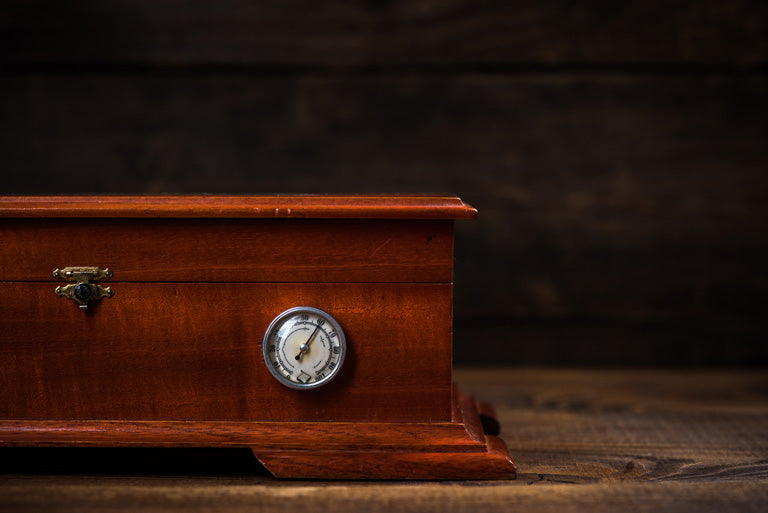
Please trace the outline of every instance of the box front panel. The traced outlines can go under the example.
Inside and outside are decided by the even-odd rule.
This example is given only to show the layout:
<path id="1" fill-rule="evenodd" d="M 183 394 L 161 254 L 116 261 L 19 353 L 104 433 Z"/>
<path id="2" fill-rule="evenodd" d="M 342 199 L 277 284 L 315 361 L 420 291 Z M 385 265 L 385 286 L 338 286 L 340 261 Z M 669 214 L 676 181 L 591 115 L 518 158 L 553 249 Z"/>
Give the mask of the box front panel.
<path id="1" fill-rule="evenodd" d="M 95 266 L 112 269 L 116 281 L 194 282 L 353 282 L 446 283 L 452 282 L 453 250 L 453 222 L 441 220 L 267 219 L 54 219 L 0 219 L 0 281 L 51 281 L 54 268 L 69 266 Z"/>
<path id="2" fill-rule="evenodd" d="M 54 295 L 55 282 L 0 283 L 0 419 L 252 420 L 305 421 L 446 421 L 451 419 L 451 284 L 377 283 L 218 283 L 122 282 L 115 268 L 114 297 L 103 299 L 82 311 L 73 300 Z M 312 390 L 292 390 L 278 383 L 266 368 L 262 354 L 262 339 L 271 319 L 292 306 L 314 306 L 329 313 L 338 320 L 347 337 L 348 355 L 338 376 L 326 386 Z"/>

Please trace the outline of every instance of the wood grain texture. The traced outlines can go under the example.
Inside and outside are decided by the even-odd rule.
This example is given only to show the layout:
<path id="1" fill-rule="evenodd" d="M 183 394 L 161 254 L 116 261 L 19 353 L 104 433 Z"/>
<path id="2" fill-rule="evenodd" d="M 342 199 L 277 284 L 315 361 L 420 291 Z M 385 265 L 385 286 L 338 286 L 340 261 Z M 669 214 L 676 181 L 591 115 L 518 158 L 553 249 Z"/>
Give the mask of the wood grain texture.
<path id="1" fill-rule="evenodd" d="M 399 452 L 388 450 L 374 450 L 368 453 L 357 450 L 325 451 L 300 451 L 290 452 L 284 451 L 264 452 L 255 448 L 254 452 L 261 463 L 277 477 L 312 479 L 341 479 L 456 480 L 471 479 L 498 480 L 515 479 L 515 468 L 504 442 L 490 435 L 487 439 L 487 450 L 472 452 Z"/>
<path id="2" fill-rule="evenodd" d="M 9 476 L 0 488 L 0 500 L 5 511 L 46 513 L 52 510 L 78 512 L 128 511 L 159 509 L 166 511 L 244 513 L 257 509 L 266 512 L 283 512 L 287 503 L 309 513 L 322 513 L 340 508 L 352 512 L 388 513 L 395 512 L 428 512 L 473 513 L 479 510 L 530 509 L 545 513 L 612 512 L 625 507 L 643 513 L 695 510 L 704 513 L 728 511 L 762 512 L 768 502 L 768 485 L 764 482 L 696 483 L 670 483 L 663 485 L 648 483 L 525 486 L 523 482 L 503 482 L 475 483 L 471 486 L 449 485 L 442 483 L 334 483 L 311 481 L 275 483 L 267 476 L 64 476 Z"/>
<path id="3" fill-rule="evenodd" d="M 402 452 L 445 452 L 458 453 L 477 452 L 485 447 L 485 441 L 469 437 L 461 418 L 454 422 L 408 423 L 291 422 L 231 421 L 69 421 L 0 420 L 0 442 L 3 446 L 36 447 L 76 446 L 81 447 L 250 447 L 265 452 L 280 450 L 301 452 L 313 447 L 336 452 L 355 449 L 370 451 L 392 450 Z M 318 432 L 322 432 L 322 439 L 318 440 Z M 289 429 L 293 434 L 286 436 Z"/>
<path id="4" fill-rule="evenodd" d="M 99 450 L 101 457 L 87 449 L 75 454 L 63 449 L 32 450 L 4 449 L 0 461 L 0 509 L 7 511 L 135 511 L 142 508 L 161 508 L 167 511 L 207 512 L 284 511 L 287 502 L 302 511 L 439 511 L 474 513 L 479 510 L 527 509 L 544 512 L 683 511 L 764 511 L 768 505 L 768 443 L 764 428 L 768 414 L 768 385 L 765 371 L 680 371 L 531 369 L 456 370 L 456 380 L 497 406 L 505 437 L 518 455 L 518 481 L 476 481 L 461 483 L 275 481 L 254 463 L 247 468 L 234 451 L 229 465 L 238 465 L 237 473 L 228 472 L 223 456 L 192 450 L 177 451 Z"/>
<path id="5" fill-rule="evenodd" d="M 451 404 L 456 414 L 450 422 L 371 423 L 307 422 L 204 422 L 187 420 L 182 422 L 49 421 L 24 421 L 0 420 L 0 445 L 43 446 L 69 445 L 92 446 L 108 445 L 121 446 L 247 446 L 274 476 L 284 478 L 368 479 L 515 479 L 515 466 L 503 441 L 494 436 L 486 436 L 478 430 L 480 421 L 474 398 L 455 389 Z"/>
<path id="6" fill-rule="evenodd" d="M 0 217 L 0 235 L 3 245 L 0 254 L 0 281 L 53 282 L 53 269 L 69 266 L 85 265 L 109 268 L 114 274 L 111 283 L 130 281 L 156 282 L 414 282 L 451 283 L 453 273 L 453 230 L 451 221 L 416 220 L 290 219 L 71 219 L 65 218 L 13 219 Z M 212 216 L 213 204 L 201 209 Z M 134 203 L 131 208 L 142 208 L 143 203 Z M 12 201 L 27 204 L 22 198 Z"/>
<path id="7" fill-rule="evenodd" d="M 339 195 L 323 194 L 319 195 L 282 195 L 216 196 L 212 195 L 118 196 L 0 196 L 0 217 L 43 218 L 167 218 L 262 218 L 381 219 L 447 219 L 474 218 L 478 212 L 455 196 L 425 195 Z"/>
<path id="8" fill-rule="evenodd" d="M 53 283 L 7 283 L 2 283 L 2 329 L 0 333 L 0 360 L 4 361 L 0 378 L 0 419 L 242 420 L 327 421 L 447 421 L 451 419 L 451 284 L 377 284 L 114 283 L 115 296 L 82 312 L 73 301 L 55 296 Z M 270 321 L 289 306 L 316 306 L 332 314 L 342 325 L 348 341 L 348 354 L 341 372 L 333 382 L 309 393 L 284 388 L 270 375 L 262 359 L 261 340 Z"/>
<path id="9" fill-rule="evenodd" d="M 420 443 L 408 451 L 400 450 L 388 443 L 369 452 L 363 451 L 353 442 L 338 450 L 327 450 L 316 445 L 310 451 L 305 447 L 292 451 L 281 449 L 273 451 L 253 447 L 254 454 L 275 477 L 326 479 L 412 479 L 451 480 L 483 479 L 488 480 L 516 478 L 516 467 L 504 442 L 496 436 L 484 434 L 476 401 L 473 397 L 454 389 L 454 429 L 461 426 L 462 438 L 457 437 L 452 441 L 455 448 L 430 447 L 432 426 L 413 425 L 411 429 L 417 434 Z"/>
<path id="10" fill-rule="evenodd" d="M 422 2 L 324 2 L 322 9 L 310 1 L 252 3 L 233 0 L 211 4 L 198 0 L 178 2 L 118 1 L 96 7 L 84 2 L 69 2 L 63 6 L 40 0 L 4 2 L 2 33 L 4 40 L 14 42 L 3 49 L 6 62 L 18 64 L 98 64 L 106 66 L 133 64 L 263 66 L 284 70 L 290 66 L 422 66 L 426 69 L 487 66 L 545 65 L 709 64 L 742 67 L 764 65 L 768 56 L 768 13 L 764 2 L 758 0 L 686 2 L 630 2 L 619 5 L 603 0 L 586 0 L 577 4 L 561 0 L 513 2 L 480 1 Z"/>
<path id="11" fill-rule="evenodd" d="M 768 434 L 765 429 L 768 418 L 768 375 L 764 370 L 744 371 L 682 371 L 622 370 L 588 371 L 525 369 L 514 370 L 496 369 L 465 373 L 456 379 L 464 388 L 496 406 L 502 429 L 501 435 L 507 442 L 520 470 L 519 478 L 530 483 L 618 483 L 630 481 L 679 482 L 765 481 L 768 477 Z"/>

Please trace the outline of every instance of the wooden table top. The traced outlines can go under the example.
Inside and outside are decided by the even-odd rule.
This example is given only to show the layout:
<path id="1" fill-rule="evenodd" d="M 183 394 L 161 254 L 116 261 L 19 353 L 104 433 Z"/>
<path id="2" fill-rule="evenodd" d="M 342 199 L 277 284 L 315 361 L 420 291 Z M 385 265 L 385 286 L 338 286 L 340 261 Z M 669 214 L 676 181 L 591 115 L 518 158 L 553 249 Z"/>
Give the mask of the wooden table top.
<path id="1" fill-rule="evenodd" d="M 463 389 L 496 405 L 504 437 L 519 467 L 518 481 L 416 482 L 274 481 L 246 452 L 232 451 L 157 449 L 0 449 L 0 511 L 123 511 L 152 510 L 193 512 L 294 511 L 303 513 L 360 510 L 369 513 L 399 511 L 442 511 L 471 512 L 495 509 L 539 512 L 598 511 L 768 511 L 768 372 L 761 370 L 706 371 L 664 371 L 500 369 L 496 370 L 457 370 L 454 377 Z"/>

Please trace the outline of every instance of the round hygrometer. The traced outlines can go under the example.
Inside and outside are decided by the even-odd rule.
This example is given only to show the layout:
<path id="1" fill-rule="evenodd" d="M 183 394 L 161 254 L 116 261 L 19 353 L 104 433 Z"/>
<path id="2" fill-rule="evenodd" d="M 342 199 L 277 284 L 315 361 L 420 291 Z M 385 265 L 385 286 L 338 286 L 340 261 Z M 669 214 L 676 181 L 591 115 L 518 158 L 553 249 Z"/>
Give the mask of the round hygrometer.
<path id="1" fill-rule="evenodd" d="M 263 353 L 266 366 L 274 377 L 284 385 L 296 389 L 311 389 L 327 384 L 339 373 L 346 353 L 346 340 L 340 325 L 330 314 L 314 307 L 299 306 L 287 310 L 277 316 L 270 324 L 263 339 Z"/>

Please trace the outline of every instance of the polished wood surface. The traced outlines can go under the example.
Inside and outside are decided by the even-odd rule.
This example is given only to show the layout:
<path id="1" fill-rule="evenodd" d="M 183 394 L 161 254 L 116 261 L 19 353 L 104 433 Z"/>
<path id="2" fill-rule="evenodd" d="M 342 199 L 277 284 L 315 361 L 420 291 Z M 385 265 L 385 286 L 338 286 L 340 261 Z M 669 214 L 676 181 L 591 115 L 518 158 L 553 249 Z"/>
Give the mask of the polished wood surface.
<path id="1" fill-rule="evenodd" d="M 433 438 L 433 427 L 442 427 L 438 424 L 420 425 L 412 424 L 410 428 L 417 436 L 418 442 L 410 447 L 398 448 L 396 437 L 368 450 L 362 450 L 356 441 L 349 440 L 345 447 L 326 448 L 321 440 L 311 451 L 304 446 L 294 450 L 279 448 L 271 451 L 253 447 L 254 454 L 275 477 L 326 479 L 330 477 L 344 479 L 432 479 L 443 480 L 460 479 L 465 480 L 480 479 L 489 480 L 516 478 L 516 467 L 504 442 L 496 436 L 498 432 L 484 431 L 479 411 L 486 408 L 480 406 L 474 397 L 455 389 L 453 406 L 452 437 L 447 440 Z M 365 426 L 359 425 L 356 429 L 367 431 Z"/>
<path id="2" fill-rule="evenodd" d="M 284 478 L 383 479 L 515 479 L 515 466 L 504 443 L 495 434 L 483 431 L 476 399 L 455 389 L 452 406 L 452 418 L 442 422 L 356 422 L 211 422 L 186 420 L 182 422 L 53 421 L 32 421 L 0 420 L 0 445 L 17 446 L 210 447 L 247 447 L 274 476 Z"/>
<path id="3" fill-rule="evenodd" d="M 0 418 L 53 420 L 60 419 L 358 421 L 446 421 L 451 419 L 451 284 L 375 284 L 113 283 L 114 297 L 102 300 L 83 312 L 74 301 L 54 295 L 55 283 L 2 283 L 2 332 L 0 336 L 0 359 L 3 363 L 0 379 Z M 315 391 L 290 390 L 277 382 L 267 370 L 262 357 L 262 338 L 272 319 L 291 306 L 315 306 L 328 312 L 339 321 L 347 337 L 348 355 L 340 374 L 329 384 Z"/>
<path id="4" fill-rule="evenodd" d="M 456 198 L 410 196 L 124 197 L 0 198 L 0 225 L 7 243 L 2 249 L 0 303 L 3 312 L 0 357 L 5 362 L 0 377 L 0 445 L 232 445 L 249 447 L 276 477 L 375 479 L 499 479 L 515 477 L 514 463 L 495 429 L 484 429 L 490 410 L 452 388 L 452 296 L 453 218 L 474 216 L 475 210 Z M 347 355 L 338 377 L 320 389 L 294 390 L 281 385 L 268 371 L 262 355 L 264 333 L 272 320 L 290 307 L 309 306 L 325 310 L 340 323 L 347 337 Z M 87 311 L 55 293 L 50 268 L 88 265 L 111 269 L 110 297 L 89 303 Z M 399 446 L 403 432 L 410 433 L 419 443 Z M 289 217 L 289 219 L 241 219 L 249 217 Z M 336 430 L 338 436 L 318 436 Z"/>
<path id="5" fill-rule="evenodd" d="M 232 195 L 218 196 L 214 195 L 64 196 L 10 196 L 0 197 L 0 217 L 62 217 L 153 218 L 160 217 L 203 218 L 373 218 L 400 219 L 448 219 L 473 218 L 478 214 L 475 209 L 454 196 L 403 194 L 352 194 L 340 195 L 325 194 L 321 195 L 254 195 L 242 196 Z"/>
<path id="6" fill-rule="evenodd" d="M 468 513 L 525 509 L 544 513 L 637 511 L 641 512 L 676 511 L 684 512 L 765 511 L 768 506 L 768 444 L 764 431 L 768 420 L 768 374 L 763 370 L 599 370 L 525 369 L 458 369 L 455 374 L 456 381 L 482 399 L 495 403 L 502 427 L 501 435 L 509 444 L 518 465 L 517 481 L 425 482 L 354 482 L 315 480 L 288 481 L 271 478 L 246 451 L 215 452 L 189 449 L 0 449 L 0 510 L 30 512 L 71 511 L 82 512 L 151 510 L 230 513 L 251 511 L 284 512 L 288 503 L 291 509 L 312 512 L 337 511 L 393 512 L 440 511 Z"/>
<path id="7" fill-rule="evenodd" d="M 258 219 L 0 219 L 2 246 L 0 253 L 0 281 L 30 281 L 53 282 L 52 270 L 68 266 L 87 265 L 108 268 L 114 273 L 111 284 L 125 281 L 192 282 L 431 282 L 451 283 L 453 276 L 453 226 L 450 220 Z"/>

